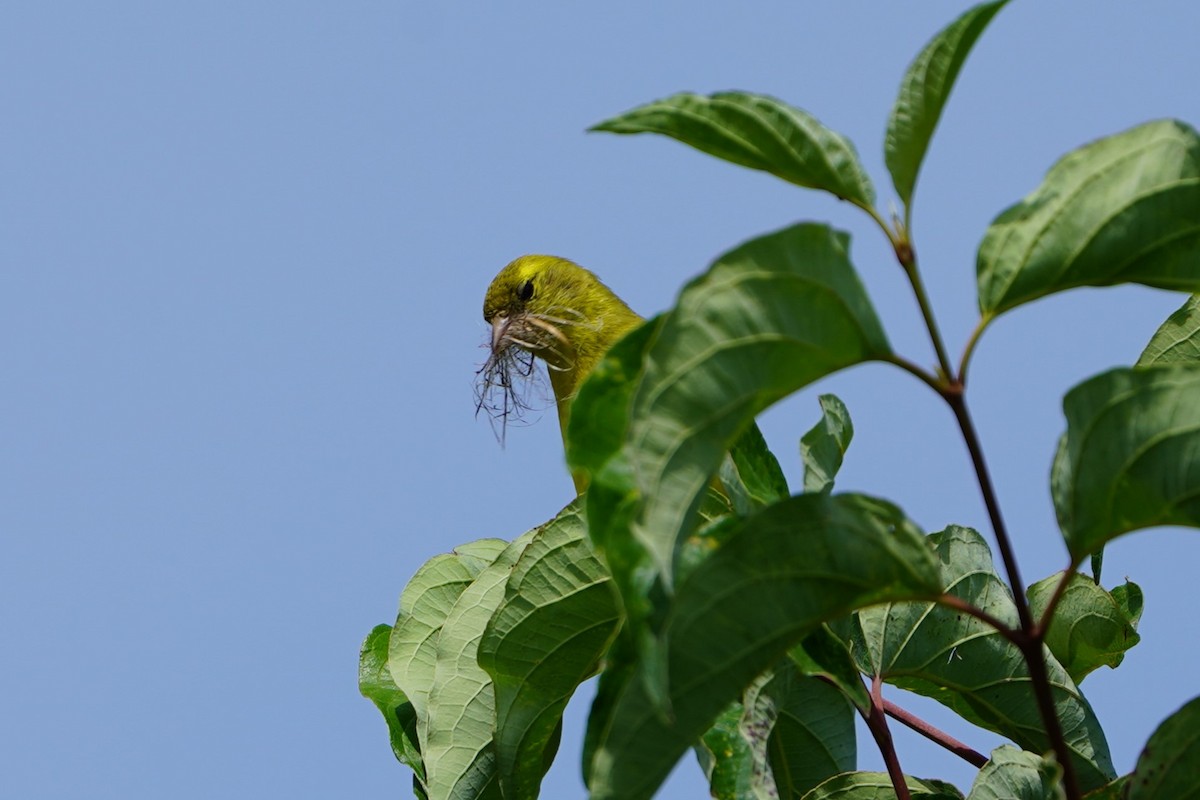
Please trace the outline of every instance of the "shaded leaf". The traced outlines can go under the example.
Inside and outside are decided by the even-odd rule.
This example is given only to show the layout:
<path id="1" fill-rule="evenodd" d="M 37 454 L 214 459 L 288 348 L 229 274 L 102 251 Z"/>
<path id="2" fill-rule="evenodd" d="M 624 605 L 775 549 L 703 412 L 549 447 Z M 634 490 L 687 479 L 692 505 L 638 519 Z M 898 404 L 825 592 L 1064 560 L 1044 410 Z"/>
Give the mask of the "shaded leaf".
<path id="1" fill-rule="evenodd" d="M 739 165 L 767 172 L 793 184 L 826 191 L 864 207 L 872 206 L 875 191 L 849 140 L 826 127 L 809 114 L 772 97 L 742 92 L 722 92 L 708 96 L 682 92 L 644 105 L 596 125 L 590 130 L 623 134 L 652 133 L 666 135 L 708 154 Z"/>
<path id="2" fill-rule="evenodd" d="M 896 800 L 896 794 L 889 776 L 885 773 L 865 772 L 849 772 L 831 778 L 803 796 L 803 800 Z M 905 775 L 905 783 L 913 800 L 962 800 L 962 794 L 953 785 L 935 780 L 921 780 Z"/>
<path id="3" fill-rule="evenodd" d="M 1149 366 L 1184 362 L 1189 363 L 1200 362 L 1200 295 L 1193 294 L 1156 332 L 1139 358 L 1136 366 Z"/>
<path id="4" fill-rule="evenodd" d="M 1079 683 L 1087 674 L 1101 666 L 1116 667 L 1122 662 L 1125 652 L 1139 642 L 1133 608 L 1126 608 L 1111 594 L 1085 576 L 1074 573 L 1060 599 L 1045 638 L 1046 645 L 1075 682 Z M 1027 590 L 1031 612 L 1037 620 L 1042 617 L 1055 590 L 1062 578 L 1062 572 L 1031 585 Z M 1126 582 L 1120 595 L 1125 603 L 1135 605 L 1138 617 L 1141 609 L 1141 589 L 1135 584 Z"/>
<path id="5" fill-rule="evenodd" d="M 1200 402 L 1200 363 L 1111 370 L 1080 384 L 1065 395 L 1064 406 L 1068 429 L 1052 470 L 1052 487 L 1058 521 L 1076 564 L 1122 533 L 1162 525 L 1200 526 Z"/>
<path id="6" fill-rule="evenodd" d="M 421 729 L 429 800 L 499 800 L 501 793 L 495 767 L 495 753 L 492 739 L 495 714 L 494 694 L 490 679 L 478 664 L 476 659 L 478 644 L 487 623 L 503 599 L 505 584 L 514 564 L 535 533 L 536 529 L 516 539 L 462 591 L 445 619 L 437 638 L 433 686 L 429 694 L 425 724 Z"/>
<path id="7" fill-rule="evenodd" d="M 1031 686 L 1028 670 L 1021 652 L 991 626 L 954 608 L 928 603 L 907 602 L 866 608 L 856 613 L 847 633 L 863 671 L 897 686 L 940 701 L 968 721 L 1005 736 L 1028 751 L 1045 752 L 1050 748 Z M 939 556 L 946 592 L 971 604 L 1012 628 L 1018 621 L 1015 605 L 1007 586 L 995 572 L 989 549 L 980 535 L 971 529 L 954 526 L 928 537 Z M 1044 650 L 1051 693 L 1068 748 L 1072 751 L 1080 785 L 1087 790 L 1107 783 L 1115 775 L 1105 736 L 1092 710 L 1068 674 L 1048 651 Z"/>
<path id="8" fill-rule="evenodd" d="M 802 437 L 800 450 L 804 469 L 804 491 L 809 492 L 831 491 L 834 484 L 834 479 L 840 467 L 853 435 L 853 427 L 848 411 L 842 401 L 836 395 L 824 394 L 818 397 L 822 412 L 822 419 Z"/>
<path id="9" fill-rule="evenodd" d="M 1129 777 L 1127 788 L 1127 800 L 1183 800 L 1200 796 L 1200 696 L 1190 701 L 1161 724 L 1151 736 L 1139 758 L 1134 771 Z"/>
<path id="10" fill-rule="evenodd" d="M 863 714 L 867 714 L 872 704 L 859 672 L 844 642 L 831 633 L 823 624 L 788 652 L 789 656 L 802 674 L 822 678 L 838 688 L 847 699 Z"/>
<path id="11" fill-rule="evenodd" d="M 976 778 L 966 800 L 1063 800 L 1064 796 L 1060 785 L 1061 767 L 1051 758 L 1047 758 L 1005 744 L 993 751 L 987 764 L 982 767 Z"/>
<path id="12" fill-rule="evenodd" d="M 986 318 L 1051 293 L 1078 286 L 1106 286 L 1129 282 L 1160 288 L 1194 292 L 1200 290 L 1200 138 L 1192 128 L 1178 121 L 1166 120 L 1147 123 L 1076 149 L 1054 165 L 1036 191 L 997 217 L 988 230 L 979 248 L 977 271 L 980 308 Z"/>
<path id="13" fill-rule="evenodd" d="M 730 457 L 723 463 L 720 475 L 724 487 L 738 513 L 744 515 L 790 496 L 786 480 L 777 460 L 768 447 L 757 425 L 752 424 L 738 439 L 731 450 Z"/>
<path id="14" fill-rule="evenodd" d="M 799 798 L 832 776 L 853 770 L 856 765 L 855 721 L 852 707 L 836 688 L 818 679 L 802 675 L 790 660 L 785 660 L 762 679 L 754 682 L 747 691 L 744 700 L 746 708 L 741 724 L 743 733 L 757 751 L 764 751 L 769 769 L 756 772 L 756 785 L 764 797 L 774 787 L 779 798 Z"/>
<path id="15" fill-rule="evenodd" d="M 558 517 L 539 529 L 521 555 L 508 578 L 502 601 L 487 625 L 477 651 L 477 661 L 492 679 L 495 699 L 495 745 L 498 772 L 505 797 L 534 797 L 552 754 L 564 707 L 580 683 L 596 672 L 602 656 L 620 625 L 621 615 L 611 578 L 588 542 L 581 498 L 566 508 Z"/>
<path id="16" fill-rule="evenodd" d="M 393 681 L 387 666 L 389 639 L 393 626 L 382 624 L 375 627 L 367 637 L 361 648 L 359 674 L 359 690 L 362 695 L 373 702 L 382 714 L 388 727 L 389 737 L 394 754 L 399 761 L 413 769 L 415 774 L 414 787 L 419 798 L 424 798 L 422 786 L 424 778 L 424 768 L 417 735 L 415 710 L 402 690 Z"/>
<path id="17" fill-rule="evenodd" d="M 933 38 L 910 65 L 902 81 L 899 93 L 890 113 L 885 139 L 885 161 L 900 199 L 906 206 L 910 205 L 920 167 L 944 107 L 964 62 L 981 33 L 1007 0 L 1001 0 L 972 7 Z"/>
<path id="18" fill-rule="evenodd" d="M 740 727 L 742 721 L 744 709 L 741 703 L 733 703 L 719 715 L 694 748 L 699 762 L 709 782 L 711 797 L 715 800 L 740 800 L 754 798 L 755 771 L 758 766 L 755 755 Z"/>
<path id="19" fill-rule="evenodd" d="M 668 657 L 670 705 L 675 718 L 668 724 L 647 697 L 646 680 L 626 680 L 607 698 L 603 730 L 590 729 L 592 762 L 588 770 L 592 798 L 649 798 L 677 760 L 751 681 L 824 620 L 841 616 L 856 607 L 890 598 L 928 596 L 937 588 L 937 567 L 923 538 L 894 506 L 865 496 L 814 494 L 790 498 L 738 523 L 739 529 L 680 585 L 665 626 L 664 650 Z"/>

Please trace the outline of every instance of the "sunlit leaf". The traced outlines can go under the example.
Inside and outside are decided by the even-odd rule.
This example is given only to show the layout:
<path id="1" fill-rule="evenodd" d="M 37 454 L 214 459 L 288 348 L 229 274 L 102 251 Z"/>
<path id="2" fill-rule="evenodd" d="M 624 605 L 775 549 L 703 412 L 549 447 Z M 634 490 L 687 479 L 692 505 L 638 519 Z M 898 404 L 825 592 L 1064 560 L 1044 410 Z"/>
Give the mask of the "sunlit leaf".
<path id="1" fill-rule="evenodd" d="M 536 533 L 508 576 L 502 601 L 488 624 L 478 648 L 477 661 L 492 679 L 495 696 L 495 746 L 500 780 L 506 797 L 534 797 L 549 761 L 563 709 L 579 684 L 597 671 L 602 656 L 620 624 L 621 616 L 612 582 L 605 567 L 595 555 L 588 541 L 581 500 L 574 503 Z"/>
<path id="2" fill-rule="evenodd" d="M 1158 329 L 1139 358 L 1136 366 L 1148 366 L 1183 362 L 1188 363 L 1200 363 L 1200 295 L 1194 294 Z"/>
<path id="3" fill-rule="evenodd" d="M 590 130 L 623 134 L 654 133 L 668 136 L 706 153 L 742 166 L 767 172 L 799 186 L 824 190 L 864 207 L 872 205 L 875 191 L 849 140 L 826 127 L 809 114 L 772 97 L 742 92 L 723 92 L 707 96 L 690 93 L 680 93 L 633 109 L 621 115 L 598 124 Z"/>
<path id="4" fill-rule="evenodd" d="M 800 449 L 804 470 L 804 492 L 831 491 L 834 484 L 834 479 L 841 466 L 843 458 L 853 436 L 853 427 L 848 411 L 842 401 L 835 395 L 826 394 L 819 397 L 822 414 L 821 420 L 802 437 Z"/>
<path id="5" fill-rule="evenodd" d="M 1122 589 L 1121 595 L 1124 605 L 1092 580 L 1074 572 L 1058 603 L 1045 639 L 1046 645 L 1076 683 L 1100 666 L 1117 667 L 1124 658 L 1125 652 L 1140 641 L 1133 609 L 1140 615 L 1141 605 L 1141 589 L 1135 584 L 1127 582 Z M 1040 620 L 1063 574 L 1058 573 L 1030 586 L 1027 591 L 1031 613 Z"/>
<path id="6" fill-rule="evenodd" d="M 589 784 L 593 798 L 633 799 L 650 797 L 678 759 L 755 677 L 780 659 L 788 649 L 823 622 L 865 604 L 904 597 L 931 596 L 939 588 L 936 563 L 924 539 L 897 509 L 887 503 L 858 495 L 805 494 L 779 503 L 743 521 L 739 530 L 680 585 L 665 627 L 672 723 L 668 723 L 647 696 L 646 680 L 624 680 L 607 698 L 603 730 L 592 730 Z"/>
<path id="7" fill-rule="evenodd" d="M 972 7 L 933 38 L 909 66 L 890 114 L 885 139 L 885 161 L 900 199 L 906 205 L 910 205 L 920 167 L 944 107 L 964 62 L 981 33 L 1007 0 L 1001 0 Z"/>
<path id="8" fill-rule="evenodd" d="M 1005 744 L 993 751 L 987 764 L 982 767 L 976 778 L 966 800 L 1065 800 L 1060 786 L 1061 768 L 1055 761 Z"/>
<path id="9" fill-rule="evenodd" d="M 494 694 L 490 678 L 477 663 L 477 647 L 487 623 L 503 599 L 505 584 L 514 564 L 537 530 L 522 535 L 511 544 L 463 590 L 446 616 L 437 638 L 433 685 L 428 697 L 427 720 L 421 731 L 428 790 L 431 800 L 500 800 L 501 792 L 495 765 L 493 730 L 495 715 Z"/>
<path id="10" fill-rule="evenodd" d="M 500 539 L 487 539 L 459 546 L 467 555 L 461 558 L 457 552 L 435 556 L 421 566 L 403 590 L 400 601 L 400 610 L 389 644 L 388 668 L 396 685 L 404 691 L 418 716 L 420 730 L 426 717 L 428 695 L 433 683 L 438 635 L 446 618 L 460 595 L 486 565 L 489 554 L 502 552 L 509 544 Z"/>
<path id="11" fill-rule="evenodd" d="M 1161 724 L 1151 736 L 1140 756 L 1134 771 L 1129 778 L 1126 791 L 1128 800 L 1183 800 L 1200 797 L 1200 696 L 1190 701 Z"/>
<path id="12" fill-rule="evenodd" d="M 1147 123 L 1077 149 L 1056 163 L 1033 193 L 994 220 L 980 245 L 977 266 L 980 309 L 987 318 L 1051 293 L 1078 286 L 1107 286 L 1122 283 L 1138 283 L 1153 287 L 1193 292 L 1200 291 L 1200 138 L 1192 128 L 1178 121 L 1166 120 Z"/>
<path id="13" fill-rule="evenodd" d="M 1071 390 L 1063 400 L 1068 429 L 1052 470 L 1052 487 L 1058 521 L 1076 564 L 1114 538 L 1131 531 L 1163 525 L 1200 526 L 1200 386 L 1200 363 L 1182 363 L 1174 365 L 1113 370 L 1094 377 Z"/>
<path id="14" fill-rule="evenodd" d="M 1029 672 L 1023 654 L 992 626 L 956 609 L 928 603 L 908 602 L 866 608 L 855 614 L 847 635 L 863 671 L 897 686 L 938 700 L 967 720 L 995 732 L 1036 753 L 1051 749 L 1031 686 Z M 942 579 L 947 593 L 964 600 L 1012 628 L 1017 626 L 1017 611 L 1008 587 L 996 574 L 989 549 L 980 535 L 971 529 L 953 526 L 929 537 L 941 561 Z M 1048 652 L 1044 650 L 1051 693 L 1080 784 L 1087 790 L 1107 783 L 1114 775 L 1107 742 L 1093 711 L 1068 674 Z"/>

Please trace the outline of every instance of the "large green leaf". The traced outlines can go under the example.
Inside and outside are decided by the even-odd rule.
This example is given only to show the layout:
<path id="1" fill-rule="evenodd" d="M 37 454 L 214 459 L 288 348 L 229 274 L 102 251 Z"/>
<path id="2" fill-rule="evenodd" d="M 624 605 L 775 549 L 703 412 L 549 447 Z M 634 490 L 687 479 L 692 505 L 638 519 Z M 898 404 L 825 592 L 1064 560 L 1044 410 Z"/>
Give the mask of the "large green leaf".
<path id="1" fill-rule="evenodd" d="M 1200 295 L 1193 294 L 1156 332 L 1139 358 L 1136 366 L 1149 366 L 1174 363 L 1200 363 Z"/>
<path id="2" fill-rule="evenodd" d="M 492 678 L 495 696 L 495 748 L 500 781 L 506 797 L 534 797 L 552 755 L 563 710 L 578 685 L 598 669 L 599 662 L 621 623 L 621 615 L 615 591 L 607 571 L 590 547 L 580 499 L 537 532 L 514 566 L 505 587 L 503 600 L 485 629 L 477 654 L 478 663 Z"/>
<path id="3" fill-rule="evenodd" d="M 945 606 L 928 603 L 905 602 L 863 609 L 854 616 L 850 634 L 862 670 L 897 686 L 938 700 L 967 720 L 1005 736 L 1026 749 L 1041 753 L 1051 749 L 1032 690 L 1027 665 L 1020 651 L 992 627 L 974 617 Z M 969 603 L 1009 626 L 1017 626 L 1017 612 L 1010 593 L 995 571 L 987 544 L 975 530 L 953 526 L 929 537 L 939 556 L 946 592 Z M 1044 650 L 1051 691 L 1067 745 L 1073 754 L 1080 784 L 1087 790 L 1108 782 L 1114 774 L 1106 740 L 1095 715 L 1067 672 Z"/>
<path id="4" fill-rule="evenodd" d="M 382 714 L 388 727 L 391 745 L 396 758 L 414 771 L 414 789 L 418 798 L 425 799 L 423 788 L 424 770 L 416 729 L 416 714 L 406 695 L 395 683 L 387 666 L 389 640 L 393 626 L 382 624 L 374 628 L 363 643 L 360 655 L 359 682 L 360 693 L 375 704 Z"/>
<path id="5" fill-rule="evenodd" d="M 896 800 L 896 794 L 889 776 L 885 773 L 867 772 L 849 772 L 831 778 L 803 796 L 803 800 Z M 905 775 L 905 784 L 913 800 L 962 800 L 962 794 L 951 784 L 934 780 L 922 780 Z"/>
<path id="6" fill-rule="evenodd" d="M 1200 796 L 1200 696 L 1190 701 L 1161 724 L 1149 739 L 1128 782 L 1127 789 L 1127 800 L 1192 800 Z"/>
<path id="7" fill-rule="evenodd" d="M 906 206 L 910 205 L 920 167 L 944 107 L 964 62 L 979 36 L 1007 0 L 999 0 L 973 7 L 936 35 L 926 46 L 908 68 L 889 117 L 885 139 L 885 161 L 901 200 Z"/>
<path id="8" fill-rule="evenodd" d="M 535 534 L 536 529 L 516 539 L 462 591 L 444 621 L 437 638 L 432 688 L 429 694 L 425 725 L 420 730 L 427 778 L 426 785 L 430 800 L 499 800 L 502 796 L 496 771 L 493 738 L 495 702 L 491 679 L 477 663 L 477 648 L 486 625 L 504 598 L 505 585 L 514 564 Z"/>
<path id="9" fill-rule="evenodd" d="M 1122 662 L 1126 651 L 1141 640 L 1135 629 L 1142 608 L 1142 592 L 1136 584 L 1127 581 L 1120 593 L 1122 602 L 1092 580 L 1074 572 L 1058 603 L 1045 639 L 1045 644 L 1077 684 L 1087 675 L 1100 666 L 1116 667 Z M 1042 617 L 1055 590 L 1063 578 L 1061 572 L 1029 586 L 1027 592 L 1031 611 L 1036 618 Z"/>
<path id="10" fill-rule="evenodd" d="M 705 489 L 729 449 L 765 407 L 809 383 L 842 368 L 890 354 L 888 343 L 848 257 L 848 236 L 821 225 L 804 223 L 752 241 L 720 257 L 706 273 L 687 285 L 647 351 L 643 374 L 633 398 L 625 455 L 642 502 L 632 526 L 633 538 L 644 547 L 668 586 L 672 585 L 672 564 L 679 541 L 690 532 Z"/>
<path id="11" fill-rule="evenodd" d="M 987 764 L 982 767 L 976 778 L 966 800 L 1063 800 L 1063 793 L 1060 787 L 1061 769 L 1053 760 L 1005 744 L 993 751 Z"/>
<path id="12" fill-rule="evenodd" d="M 1151 122 L 1079 148 L 1054 164 L 1036 191 L 1000 215 L 987 231 L 979 249 L 977 271 L 980 308 L 986 318 L 1054 292 L 1078 286 L 1106 286 L 1129 282 L 1167 289 L 1200 292 L 1200 138 L 1192 128 L 1175 120 Z"/>
<path id="13" fill-rule="evenodd" d="M 819 679 L 802 675 L 790 659 L 786 659 L 762 679 L 755 681 L 746 692 L 742 729 L 750 742 L 763 742 L 769 773 L 759 770 L 756 783 L 766 792 L 773 788 L 780 798 L 799 798 L 830 777 L 853 770 L 856 765 L 855 722 L 852 707 L 836 688 Z"/>
<path id="14" fill-rule="evenodd" d="M 700 739 L 695 751 L 710 781 L 710 794 L 718 800 L 740 800 L 744 798 L 798 798 L 831 776 L 852 770 L 857 762 L 853 710 L 838 690 L 824 681 L 804 675 L 792 660 L 785 658 L 747 687 L 742 701 L 729 706 Z"/>
<path id="15" fill-rule="evenodd" d="M 790 498 L 738 523 L 739 529 L 679 585 L 664 631 L 672 721 L 657 711 L 647 694 L 646 681 L 628 678 L 610 683 L 604 699 L 604 724 L 589 729 L 589 784 L 594 798 L 649 798 L 677 760 L 756 676 L 780 659 L 788 649 L 821 623 L 866 604 L 905 597 L 933 596 L 939 589 L 937 566 L 924 539 L 894 506 L 864 496 L 813 494 Z"/>
<path id="16" fill-rule="evenodd" d="M 1154 367 L 1115 369 L 1095 377 L 1070 390 L 1063 401 L 1068 429 L 1054 462 L 1051 482 L 1058 520 L 1076 565 L 1113 538 L 1128 532 L 1161 525 L 1200 526 L 1200 396 L 1200 363 L 1184 363 Z"/>
<path id="17" fill-rule="evenodd" d="M 874 190 L 851 142 L 823 125 L 809 114 L 772 97 L 742 92 L 724 92 L 706 96 L 690 93 L 680 93 L 633 109 L 621 115 L 595 125 L 591 130 L 623 134 L 652 133 L 666 135 L 706 153 L 736 164 L 764 171 L 799 186 L 824 190 L 863 207 L 872 206 L 874 199 Z"/>
<path id="18" fill-rule="evenodd" d="M 832 491 L 834 479 L 853 436 L 853 425 L 845 405 L 836 395 L 826 394 L 819 397 L 822 414 L 821 420 L 801 438 L 800 450 L 804 469 L 804 492 Z"/>
<path id="19" fill-rule="evenodd" d="M 405 693 L 418 718 L 420 732 L 426 717 L 428 695 L 433 684 L 438 636 L 447 616 L 463 591 L 471 584 L 482 569 L 505 549 L 509 543 L 499 539 L 485 539 L 459 546 L 454 553 L 435 556 L 420 567 L 401 594 L 399 614 L 389 642 L 388 668 L 396 685 Z"/>

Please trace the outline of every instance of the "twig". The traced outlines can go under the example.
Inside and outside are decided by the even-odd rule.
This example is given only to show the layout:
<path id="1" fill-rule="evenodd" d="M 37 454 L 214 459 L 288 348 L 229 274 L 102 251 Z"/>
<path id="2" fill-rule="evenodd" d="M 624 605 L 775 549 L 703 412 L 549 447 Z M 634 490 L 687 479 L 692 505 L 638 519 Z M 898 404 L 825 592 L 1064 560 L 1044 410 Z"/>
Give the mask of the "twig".
<path id="1" fill-rule="evenodd" d="M 898 800 L 911 800 L 911 798 L 886 720 L 885 705 L 881 692 L 882 680 L 880 676 L 875 676 L 872 680 L 872 685 L 870 694 L 872 702 L 869 714 L 864 717 L 868 728 L 874 737 L 886 764 L 888 773 Z"/>
<path id="2" fill-rule="evenodd" d="M 955 738 L 889 701 L 884 700 L 884 709 L 885 713 L 930 740 L 962 758 L 977 768 L 981 768 L 988 762 L 988 758 Z"/>

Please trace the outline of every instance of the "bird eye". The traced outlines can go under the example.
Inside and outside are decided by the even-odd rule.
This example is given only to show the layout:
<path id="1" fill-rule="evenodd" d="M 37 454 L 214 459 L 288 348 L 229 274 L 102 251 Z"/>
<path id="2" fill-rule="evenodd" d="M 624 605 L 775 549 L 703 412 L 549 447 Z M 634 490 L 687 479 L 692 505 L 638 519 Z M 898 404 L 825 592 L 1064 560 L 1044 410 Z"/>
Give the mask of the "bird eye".
<path id="1" fill-rule="evenodd" d="M 532 280 L 526 280 L 520 287 L 518 291 L 519 300 L 526 302 L 533 298 L 534 290 L 534 286 Z"/>

